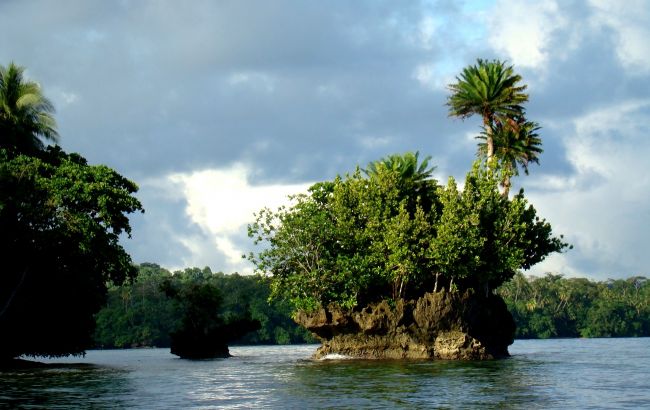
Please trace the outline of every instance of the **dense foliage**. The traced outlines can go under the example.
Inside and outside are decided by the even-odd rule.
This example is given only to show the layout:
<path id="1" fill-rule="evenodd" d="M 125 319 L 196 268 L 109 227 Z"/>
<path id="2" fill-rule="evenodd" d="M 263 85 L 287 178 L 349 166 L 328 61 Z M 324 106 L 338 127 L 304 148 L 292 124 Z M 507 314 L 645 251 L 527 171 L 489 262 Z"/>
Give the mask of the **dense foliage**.
<path id="1" fill-rule="evenodd" d="M 40 86 L 37 82 L 24 79 L 24 68 L 11 63 L 6 67 L 0 65 L 0 147 L 14 153 L 32 154 L 40 152 L 45 148 L 41 138 L 55 142 L 59 139 L 56 129 L 56 122 L 53 116 L 54 106 L 43 94 Z"/>
<path id="2" fill-rule="evenodd" d="M 229 322 L 234 319 L 248 316 L 260 322 L 260 329 L 243 336 L 234 342 L 241 344 L 282 344 L 312 342 L 313 338 L 291 320 L 289 307 L 284 303 L 276 301 L 268 303 L 270 291 L 268 280 L 259 276 L 244 276 L 237 274 L 212 273 L 210 269 L 190 268 L 172 273 L 155 264 L 145 263 L 138 266 L 138 275 L 131 281 L 120 286 L 113 286 L 109 289 L 108 302 L 96 316 L 97 324 L 95 339 L 97 346 L 106 348 L 148 346 L 167 347 L 171 345 L 170 335 L 180 327 L 183 317 L 183 306 L 176 303 L 165 294 L 165 288 L 171 285 L 179 289 L 181 284 L 209 284 L 218 290 L 220 306 L 216 309 L 215 320 Z"/>
<path id="3" fill-rule="evenodd" d="M 0 66 L 0 256 L 3 266 L 0 276 L 0 361 L 22 355 L 58 356 L 83 353 L 84 349 L 92 345 L 93 315 L 104 304 L 107 282 L 119 283 L 135 272 L 129 256 L 118 242 L 121 234 L 131 235 L 128 214 L 142 210 L 141 203 L 132 195 L 138 190 L 136 185 L 106 166 L 91 166 L 81 155 L 64 153 L 58 146 L 45 146 L 42 139 L 56 142 L 58 138 L 53 105 L 43 94 L 38 83 L 23 78 L 24 69 L 12 63 L 7 67 Z"/>
<path id="4" fill-rule="evenodd" d="M 478 59 L 476 64 L 465 67 L 457 78 L 455 83 L 449 85 L 450 94 L 447 101 L 450 116 L 465 118 L 475 115 L 481 116 L 485 135 L 485 154 L 488 161 L 498 154 L 498 141 L 494 140 L 495 134 L 500 130 L 517 129 L 516 123 L 524 117 L 525 111 L 523 104 L 528 101 L 528 94 L 524 93 L 527 86 L 521 83 L 522 77 L 514 72 L 514 68 L 499 60 L 488 60 Z"/>
<path id="5" fill-rule="evenodd" d="M 165 293 L 173 302 L 180 314 L 180 322 L 176 329 L 170 334 L 170 341 L 171 353 L 184 358 L 197 359 L 229 356 L 228 344 L 244 335 L 260 328 L 260 321 L 251 318 L 249 310 L 245 309 L 244 314 L 224 316 L 221 311 L 223 296 L 213 276 L 209 271 L 204 275 L 195 275 L 184 272 L 166 278 L 162 284 L 162 288 Z"/>
<path id="6" fill-rule="evenodd" d="M 450 290 L 472 288 L 488 292 L 512 277 L 518 269 L 526 269 L 545 258 L 549 253 L 560 251 L 567 246 L 560 238 L 553 238 L 550 225 L 537 217 L 535 210 L 521 194 L 509 199 L 498 192 L 499 174 L 477 163 L 468 174 L 463 189 L 451 178 L 446 186 L 439 186 L 434 179 L 417 177 L 417 173 L 401 173 L 401 168 L 383 165 L 392 161 L 379 161 L 365 177 L 359 169 L 352 174 L 312 186 L 308 193 L 293 197 L 293 205 L 275 210 L 264 209 L 259 212 L 255 222 L 249 226 L 249 236 L 265 247 L 259 252 L 249 256 L 261 273 L 271 274 L 273 296 L 290 301 L 294 308 L 310 310 L 333 302 L 349 309 L 375 300 L 415 297 L 443 286 Z M 409 161 L 409 155 L 405 155 L 402 161 Z"/>
<path id="7" fill-rule="evenodd" d="M 84 158 L 76 154 L 67 154 L 57 147 L 49 148 L 31 156 L 13 154 L 0 148 L 0 258 L 3 262 L 0 286 L 0 356 L 14 357 L 20 354 L 54 356 L 81 353 L 92 344 L 93 316 L 104 304 L 107 282 L 119 283 L 133 272 L 130 257 L 119 243 L 119 235 L 131 233 L 127 214 L 141 210 L 140 202 L 132 196 L 138 187 L 108 167 L 88 165 Z"/>
<path id="8" fill-rule="evenodd" d="M 584 278 L 564 278 L 560 275 L 547 274 L 543 277 L 526 277 L 519 272 L 513 279 L 502 286 L 499 291 L 506 302 L 517 324 L 516 338 L 590 337 L 613 337 L 650 336 L 650 280 L 644 277 L 634 277 L 624 280 L 609 280 L 605 282 L 594 282 Z"/>

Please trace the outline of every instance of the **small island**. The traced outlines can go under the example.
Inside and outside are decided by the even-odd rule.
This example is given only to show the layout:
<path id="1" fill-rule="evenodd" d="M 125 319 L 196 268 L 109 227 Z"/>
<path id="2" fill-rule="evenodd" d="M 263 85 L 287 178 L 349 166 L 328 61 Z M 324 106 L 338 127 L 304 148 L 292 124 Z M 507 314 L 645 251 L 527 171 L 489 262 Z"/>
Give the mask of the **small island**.
<path id="1" fill-rule="evenodd" d="M 218 286 L 214 282 L 213 278 L 191 277 L 180 275 L 180 279 L 176 277 L 168 278 L 163 282 L 161 287 L 165 294 L 176 303 L 181 313 L 180 325 L 170 334 L 171 344 L 170 349 L 171 353 L 183 359 L 202 359 L 225 358 L 230 357 L 228 343 L 260 328 L 260 321 L 251 318 L 248 310 L 242 316 L 224 318 L 220 313 L 223 298 Z"/>
<path id="2" fill-rule="evenodd" d="M 393 154 L 333 180 L 316 183 L 306 193 L 292 197 L 293 205 L 275 210 L 262 209 L 249 227 L 249 236 L 263 249 L 248 256 L 259 272 L 270 277 L 273 297 L 289 301 L 294 309 L 294 319 L 323 341 L 314 357 L 319 358 L 332 354 L 369 359 L 490 359 L 508 356 L 507 347 L 514 341 L 515 325 L 505 303 L 494 291 L 522 269 L 528 269 L 550 254 L 571 247 L 553 234 L 551 227 L 526 200 L 523 190 L 510 197 L 511 177 L 517 175 L 520 167 L 527 173 L 529 162 L 538 162 L 538 154 L 542 152 L 538 124 L 527 120 L 522 104 L 529 99 L 519 77 L 504 62 L 479 60 L 476 65 L 468 66 L 450 87 L 452 93 L 448 100 L 450 115 L 464 118 L 478 113 L 483 119 L 483 132 L 479 135 L 478 156 L 460 188 L 452 176 L 444 186 L 432 177 L 435 168 L 429 166 L 430 156 L 420 161 L 419 153 Z"/>
<path id="3" fill-rule="evenodd" d="M 387 301 L 371 304 L 360 310 L 346 311 L 333 306 L 310 313 L 299 311 L 295 318 L 297 322 L 318 336 L 323 342 L 313 357 L 318 359 L 325 358 L 330 354 L 337 354 L 355 358 L 370 359 L 443 359 L 480 360 L 508 357 L 507 347 L 514 341 L 515 324 L 502 299 L 494 295 L 486 297 L 467 291 L 462 294 L 458 292 L 451 293 L 443 290 L 435 293 L 427 293 L 417 300 L 400 300 L 391 306 Z"/>

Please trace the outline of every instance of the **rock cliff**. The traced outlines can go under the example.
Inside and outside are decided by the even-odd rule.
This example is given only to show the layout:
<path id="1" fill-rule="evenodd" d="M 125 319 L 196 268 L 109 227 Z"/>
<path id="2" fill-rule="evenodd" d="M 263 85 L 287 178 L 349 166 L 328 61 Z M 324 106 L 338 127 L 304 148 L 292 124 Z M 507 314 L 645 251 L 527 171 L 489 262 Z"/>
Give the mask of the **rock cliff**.
<path id="1" fill-rule="evenodd" d="M 393 305 L 385 301 L 369 305 L 361 310 L 346 311 L 331 305 L 312 313 L 298 312 L 294 320 L 321 339 L 322 345 L 315 354 L 315 358 L 321 358 L 329 354 L 337 354 L 366 359 L 445 359 L 478 360 L 499 358 L 508 356 L 507 348 L 513 341 L 515 324 L 503 300 L 497 295 L 482 296 L 470 291 L 462 293 L 441 292 L 428 293 L 416 300 L 397 300 Z"/>

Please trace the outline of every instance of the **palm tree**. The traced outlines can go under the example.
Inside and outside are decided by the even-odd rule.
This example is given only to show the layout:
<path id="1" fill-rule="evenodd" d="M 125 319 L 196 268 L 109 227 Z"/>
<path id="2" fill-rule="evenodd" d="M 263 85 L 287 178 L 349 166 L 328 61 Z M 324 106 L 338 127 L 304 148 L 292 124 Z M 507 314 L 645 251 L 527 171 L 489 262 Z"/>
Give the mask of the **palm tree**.
<path id="1" fill-rule="evenodd" d="M 41 138 L 55 142 L 59 139 L 56 129 L 56 123 L 53 116 L 54 108 L 52 104 L 42 93 L 38 83 L 23 78 L 24 68 L 11 63 L 6 67 L 0 65 L 0 148 L 5 148 L 20 153 L 30 154 L 43 149 L 44 145 Z"/>
<path id="2" fill-rule="evenodd" d="M 451 93 L 447 101 L 450 116 L 456 116 L 464 119 L 475 114 L 481 115 L 486 133 L 487 155 L 488 162 L 494 157 L 494 143 L 491 131 L 497 126 L 504 127 L 512 123 L 514 118 L 523 116 L 524 111 L 522 104 L 528 101 L 528 95 L 523 92 L 528 86 L 520 84 L 522 77 L 514 73 L 513 68 L 498 60 L 489 61 L 477 58 L 477 64 L 464 68 L 460 76 L 456 77 L 457 83 L 448 85 Z"/>
<path id="3" fill-rule="evenodd" d="M 478 156 L 487 156 L 488 146 L 487 142 L 489 134 L 492 136 L 494 144 L 494 156 L 499 163 L 503 174 L 503 178 L 501 184 L 504 189 L 503 195 L 508 196 L 511 185 L 510 178 L 519 174 L 519 167 L 524 170 L 525 174 L 529 174 L 528 164 L 535 163 L 539 164 L 539 155 L 543 152 L 541 140 L 537 132 L 540 128 L 539 123 L 528 121 L 522 117 L 514 121 L 515 126 L 509 125 L 505 126 L 497 124 L 491 129 L 489 133 L 485 129 L 477 139 L 484 141 L 479 143 L 478 150 Z"/>
<path id="4" fill-rule="evenodd" d="M 407 152 L 403 154 L 393 154 L 368 164 L 367 168 L 363 170 L 369 177 L 376 176 L 384 171 L 396 172 L 399 177 L 400 191 L 409 198 L 407 207 L 410 212 L 415 212 L 417 206 L 421 206 L 423 209 L 428 210 L 436 204 L 436 192 L 437 182 L 433 177 L 433 171 L 437 168 L 434 166 L 429 167 L 430 156 L 426 157 L 419 163 L 419 152 Z"/>
<path id="5" fill-rule="evenodd" d="M 436 166 L 429 168 L 429 161 L 432 157 L 427 155 L 418 166 L 419 158 L 419 152 L 407 152 L 403 155 L 397 154 L 390 155 L 379 160 L 369 163 L 367 168 L 363 170 L 367 175 L 377 174 L 380 168 L 384 168 L 390 170 L 398 171 L 402 179 L 409 179 L 416 183 L 424 181 L 431 178 Z"/>

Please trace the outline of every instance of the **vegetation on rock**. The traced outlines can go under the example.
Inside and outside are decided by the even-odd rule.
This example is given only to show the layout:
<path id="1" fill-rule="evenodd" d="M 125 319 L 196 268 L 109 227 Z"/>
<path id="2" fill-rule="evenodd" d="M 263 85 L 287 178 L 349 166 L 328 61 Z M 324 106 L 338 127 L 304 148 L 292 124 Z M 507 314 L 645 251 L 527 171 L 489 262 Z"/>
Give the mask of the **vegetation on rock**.
<path id="1" fill-rule="evenodd" d="M 312 186 L 309 193 L 293 197 L 293 206 L 275 211 L 264 209 L 257 214 L 256 222 L 249 226 L 249 234 L 257 244 L 265 244 L 260 252 L 249 256 L 259 271 L 271 275 L 272 296 L 289 300 L 296 309 L 314 310 L 335 303 L 347 309 L 386 299 L 415 299 L 430 291 L 475 289 L 487 293 L 512 277 L 518 269 L 526 269 L 545 258 L 549 253 L 562 251 L 568 245 L 553 235 L 550 225 L 540 218 L 521 193 L 509 200 L 498 192 L 499 174 L 491 168 L 484 168 L 477 162 L 469 173 L 461 191 L 452 177 L 446 186 L 439 186 L 433 178 L 419 179 L 405 176 L 395 167 L 379 166 L 365 177 L 358 168 L 354 173 Z"/>
<path id="2" fill-rule="evenodd" d="M 166 279 L 161 286 L 165 293 L 177 306 L 181 314 L 180 324 L 170 335 L 171 353 L 184 358 L 194 359 L 224 357 L 229 357 L 228 343 L 241 337 L 245 334 L 260 329 L 260 321 L 251 318 L 248 309 L 242 315 L 225 318 L 220 314 L 223 299 L 220 289 L 211 276 L 175 275 Z"/>

